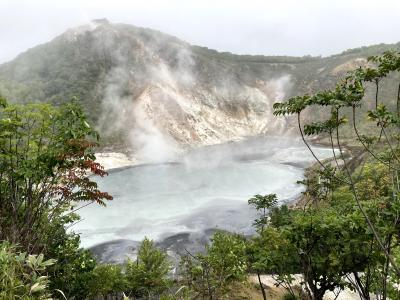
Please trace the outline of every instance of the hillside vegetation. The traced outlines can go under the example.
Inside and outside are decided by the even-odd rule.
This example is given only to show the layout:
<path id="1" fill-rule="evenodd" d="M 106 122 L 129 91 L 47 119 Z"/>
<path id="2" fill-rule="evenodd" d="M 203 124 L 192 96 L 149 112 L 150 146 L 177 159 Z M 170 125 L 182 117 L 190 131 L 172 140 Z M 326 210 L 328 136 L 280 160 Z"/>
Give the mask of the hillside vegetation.
<path id="1" fill-rule="evenodd" d="M 337 79 L 351 69 L 366 64 L 366 57 L 391 49 L 400 49 L 400 44 L 388 45 L 384 44 L 348 50 L 340 54 L 327 57 L 304 57 L 235 55 L 227 52 L 222 53 L 203 47 L 193 46 L 176 38 L 157 31 L 123 24 L 112 24 L 105 20 L 96 20 L 89 24 L 69 30 L 48 43 L 30 49 L 11 61 L 0 66 L 0 93 L 12 102 L 46 102 L 58 105 L 76 97 L 87 113 L 89 119 L 96 124 L 106 141 L 119 143 L 124 142 L 137 151 L 150 140 L 161 140 L 172 149 L 183 147 L 218 143 L 241 137 L 289 129 L 293 124 L 284 120 L 277 121 L 272 115 L 272 103 L 288 97 L 333 87 Z M 383 91 L 389 96 L 395 92 L 390 84 L 394 78 L 389 77 Z"/>

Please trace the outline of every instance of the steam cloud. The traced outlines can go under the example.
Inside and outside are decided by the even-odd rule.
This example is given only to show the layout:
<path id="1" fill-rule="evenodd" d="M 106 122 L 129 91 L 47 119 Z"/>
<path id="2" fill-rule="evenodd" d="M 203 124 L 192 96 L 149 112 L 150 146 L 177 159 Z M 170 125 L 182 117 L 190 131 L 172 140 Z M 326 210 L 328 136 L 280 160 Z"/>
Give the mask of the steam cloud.
<path id="1" fill-rule="evenodd" d="M 246 74 L 246 70 L 240 70 L 240 65 L 224 64 L 213 59 L 201 57 L 187 44 L 166 35 L 148 30 L 136 28 L 134 32 L 125 33 L 125 28 L 107 25 L 92 28 L 94 34 L 99 34 L 99 48 L 103 50 L 113 65 L 106 75 L 104 97 L 101 104 L 103 113 L 99 120 L 99 130 L 106 136 L 122 135 L 126 139 L 136 158 L 142 162 L 157 162 L 174 160 L 184 150 L 194 146 L 210 145 L 253 135 L 284 130 L 285 126 L 284 121 L 272 117 L 272 105 L 274 101 L 282 100 L 291 85 L 291 77 L 287 74 L 264 74 L 254 81 L 254 76 Z"/>

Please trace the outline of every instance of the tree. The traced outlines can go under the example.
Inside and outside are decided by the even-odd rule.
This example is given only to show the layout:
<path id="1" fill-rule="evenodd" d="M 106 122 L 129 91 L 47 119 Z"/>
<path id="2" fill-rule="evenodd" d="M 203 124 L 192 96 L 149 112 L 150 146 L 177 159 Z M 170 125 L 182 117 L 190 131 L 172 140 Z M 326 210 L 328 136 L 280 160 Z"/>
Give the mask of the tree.
<path id="1" fill-rule="evenodd" d="M 71 103 L 60 107 L 56 107 L 46 104 L 30 104 L 24 105 L 8 104 L 4 98 L 0 98 L 0 240 L 5 240 L 17 245 L 30 253 L 40 252 L 46 247 L 47 229 L 52 222 L 61 216 L 70 211 L 74 204 L 83 201 L 95 202 L 101 205 L 113 198 L 106 193 L 99 191 L 95 182 L 89 178 L 90 172 L 100 176 L 107 174 L 99 164 L 95 162 L 95 157 L 92 151 L 98 137 L 97 133 L 90 127 L 82 110 L 77 104 Z"/>
<path id="2" fill-rule="evenodd" d="M 268 209 L 272 208 L 272 207 L 276 206 L 277 202 L 277 198 L 276 194 L 270 194 L 263 196 L 258 194 L 248 200 L 248 204 L 254 207 L 257 211 L 261 213 L 261 217 L 255 220 L 253 225 L 259 230 L 263 233 L 264 229 L 268 224 Z M 266 300 L 266 296 L 264 288 L 262 284 L 260 275 L 259 268 L 255 267 L 254 270 L 256 270 L 259 284 L 261 291 L 262 291 L 263 299 Z"/>
<path id="3" fill-rule="evenodd" d="M 253 237 L 248 247 L 247 252 L 249 258 L 250 270 L 257 274 L 259 284 L 264 300 L 267 299 L 263 284 L 262 285 L 260 274 L 271 274 L 275 279 L 278 285 L 283 287 L 295 298 L 295 292 L 292 287 L 293 275 L 300 272 L 298 257 L 294 247 L 289 242 L 286 238 L 283 231 L 279 228 L 268 226 L 262 231 L 257 236 Z"/>
<path id="4" fill-rule="evenodd" d="M 99 296 L 105 297 L 112 294 L 125 291 L 128 287 L 127 281 L 123 273 L 123 267 L 120 265 L 102 264 L 104 265 L 99 265 L 92 271 L 90 279 L 88 283 L 88 288 L 90 296 L 94 297 Z M 82 297 L 83 300 L 87 297 Z"/>
<path id="5" fill-rule="evenodd" d="M 219 299 L 226 294 L 229 285 L 235 282 L 239 282 L 244 281 L 247 275 L 248 266 L 247 253 L 246 255 L 247 244 L 243 237 L 233 234 L 219 231 L 214 234 L 210 245 L 206 247 L 205 253 L 199 253 L 195 256 L 190 253 L 186 256 L 182 257 L 180 267 L 184 283 L 193 291 L 204 298 L 213 299 Z"/>
<path id="6" fill-rule="evenodd" d="M 351 216 L 338 215 L 334 209 L 324 209 L 320 210 L 310 209 L 305 212 L 299 210 L 295 212 L 290 225 L 285 231 L 285 237 L 296 250 L 300 265 L 300 269 L 306 283 L 306 289 L 311 297 L 316 300 L 321 300 L 327 290 L 333 291 L 337 289 L 342 290 L 346 284 L 343 279 L 348 275 L 359 270 L 365 270 L 370 261 L 369 245 L 374 238 L 369 234 L 365 234 L 365 226 L 362 219 Z"/>
<path id="7" fill-rule="evenodd" d="M 256 219 L 254 224 L 257 228 L 261 230 L 261 233 L 264 229 L 264 228 L 268 223 L 268 209 L 272 208 L 272 207 L 276 206 L 277 202 L 277 198 L 276 194 L 270 194 L 263 196 L 258 194 L 248 200 L 248 204 L 255 207 L 256 210 L 261 213 L 261 214 L 260 218 Z"/>
<path id="8" fill-rule="evenodd" d="M 149 298 L 155 295 L 159 295 L 165 291 L 169 287 L 170 281 L 167 276 L 171 269 L 171 265 L 165 252 L 155 247 L 154 242 L 146 238 L 145 237 L 140 246 L 138 252 L 138 256 L 136 261 L 128 261 L 125 271 L 128 289 L 128 294 L 139 297 L 145 297 Z"/>
<path id="9" fill-rule="evenodd" d="M 304 288 L 311 299 L 320 300 L 328 290 L 339 292 L 346 286 L 357 289 L 364 299 L 369 299 L 369 294 L 373 281 L 373 277 L 382 265 L 383 256 L 376 244 L 373 235 L 365 230 L 365 222 L 360 213 L 352 207 L 335 201 L 332 206 L 327 203 L 322 207 L 317 208 L 297 209 L 288 210 L 284 207 L 275 209 L 270 212 L 271 222 L 269 226 L 252 239 L 249 253 L 252 269 L 259 274 L 272 274 L 278 285 L 283 286 L 293 297 L 297 296 L 295 290 L 292 286 L 293 274 L 302 274 L 304 282 Z M 333 198 L 347 198 L 346 194 L 336 194 Z M 356 280 L 351 284 L 344 279 Z"/>
<path id="10" fill-rule="evenodd" d="M 57 263 L 49 267 L 48 270 L 50 275 L 49 280 L 49 286 L 50 290 L 61 290 L 68 299 L 86 299 L 92 291 L 92 287 L 91 283 L 94 276 L 100 282 L 98 277 L 99 272 L 94 271 L 97 266 L 97 262 L 89 250 L 80 248 L 80 236 L 73 232 L 67 233 L 65 226 L 76 219 L 69 215 L 60 217 L 60 220 L 55 221 L 47 228 L 46 251 L 47 256 L 57 260 Z"/>
<path id="11" fill-rule="evenodd" d="M 399 137 L 400 127 L 400 85 L 391 88 L 396 92 L 389 97 L 382 98 L 381 86 L 385 78 L 391 76 L 395 79 L 400 73 L 400 53 L 392 52 L 386 52 L 382 55 L 369 58 L 370 64 L 352 71 L 331 90 L 320 91 L 312 95 L 296 96 L 283 103 L 274 103 L 274 115 L 296 115 L 300 134 L 304 142 L 318 163 L 322 171 L 327 171 L 327 166 L 315 155 L 305 136 L 326 136 L 330 142 L 332 148 L 335 164 L 334 169 L 329 171 L 331 179 L 342 186 L 347 186 L 353 202 L 357 207 L 382 254 L 386 260 L 381 273 L 381 282 L 376 291 L 383 299 L 387 299 L 387 292 L 388 274 L 395 274 L 399 279 L 400 271 L 397 259 L 392 255 L 398 242 L 394 236 L 399 236 L 400 231 L 399 224 L 400 158 Z M 385 188 L 388 192 L 384 199 L 379 197 L 365 201 L 366 194 L 356 182 L 363 176 L 353 176 L 354 167 L 344 152 L 344 140 L 362 148 L 372 162 L 382 164 L 387 170 L 389 182 L 385 184 Z M 330 117 L 322 121 L 317 120 L 303 124 L 302 116 L 311 108 L 326 112 Z M 372 202 L 381 202 L 381 209 L 385 209 L 385 214 L 375 214 L 368 208 L 373 207 Z M 360 120 L 360 115 L 368 109 L 366 115 L 375 127 L 369 125 Z M 362 134 L 361 127 L 368 128 L 368 134 Z M 369 90 L 374 90 L 372 102 L 371 93 L 367 94 Z M 348 120 L 350 120 L 350 126 L 346 127 Z"/>

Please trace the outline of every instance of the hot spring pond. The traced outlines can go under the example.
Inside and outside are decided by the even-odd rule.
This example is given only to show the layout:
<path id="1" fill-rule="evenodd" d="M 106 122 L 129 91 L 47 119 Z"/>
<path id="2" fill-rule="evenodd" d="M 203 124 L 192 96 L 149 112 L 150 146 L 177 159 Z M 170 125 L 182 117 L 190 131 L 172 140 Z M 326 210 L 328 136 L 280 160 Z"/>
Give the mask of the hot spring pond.
<path id="1" fill-rule="evenodd" d="M 304 188 L 295 182 L 303 178 L 304 168 L 313 163 L 313 158 L 301 141 L 294 139 L 270 138 L 255 138 L 240 142 L 234 142 L 216 146 L 205 147 L 191 152 L 173 163 L 143 165 L 112 171 L 109 176 L 96 179 L 101 190 L 108 192 L 115 198 L 104 207 L 94 204 L 87 206 L 79 211 L 83 220 L 72 229 L 81 234 L 83 247 L 93 247 L 103 254 L 110 252 L 108 257 L 103 256 L 103 260 L 109 261 L 126 252 L 146 236 L 157 241 L 167 248 L 181 243 L 190 244 L 203 243 L 217 228 L 247 234 L 253 233 L 252 224 L 256 212 L 247 205 L 248 199 L 256 194 L 276 193 L 281 203 L 295 199 Z M 322 158 L 331 156 L 331 149 L 315 148 L 316 153 Z"/>

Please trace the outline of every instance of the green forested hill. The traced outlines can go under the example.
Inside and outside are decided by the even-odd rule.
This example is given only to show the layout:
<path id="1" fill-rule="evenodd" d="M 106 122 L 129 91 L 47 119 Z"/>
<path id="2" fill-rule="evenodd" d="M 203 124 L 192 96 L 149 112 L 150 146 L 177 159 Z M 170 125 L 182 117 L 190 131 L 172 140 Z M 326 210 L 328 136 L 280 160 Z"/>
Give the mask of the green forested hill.
<path id="1" fill-rule="evenodd" d="M 400 43 L 389 45 L 384 44 L 348 50 L 342 53 L 328 57 L 303 57 L 248 55 L 237 55 L 225 52 L 221 53 L 204 47 L 193 46 L 174 37 L 153 30 L 122 24 L 112 24 L 105 20 L 97 20 L 90 24 L 69 30 L 48 43 L 29 49 L 10 62 L 0 65 L 0 93 L 11 101 L 16 102 L 44 101 L 59 104 L 77 96 L 93 122 L 111 121 L 125 113 L 124 107 L 137 102 L 144 92 L 152 94 L 152 103 L 147 104 L 146 117 L 154 121 L 162 114 L 153 115 L 160 105 L 159 101 L 171 115 L 168 117 L 176 121 L 175 125 L 162 124 L 155 126 L 174 135 L 174 128 L 179 125 L 189 136 L 201 136 L 202 132 L 194 126 L 192 120 L 201 110 L 205 120 L 210 120 L 208 131 L 215 131 L 215 139 L 221 139 L 217 127 L 208 115 L 216 113 L 226 114 L 240 121 L 245 117 L 250 118 L 249 113 L 253 112 L 258 115 L 270 113 L 272 103 L 297 94 L 312 93 L 313 91 L 332 87 L 339 77 L 349 70 L 365 63 L 368 56 L 379 54 L 388 49 L 400 49 Z M 127 118 L 138 120 L 137 116 L 130 112 Z M 255 128 L 252 124 L 249 134 L 257 133 Z M 200 105 L 201 109 L 192 109 L 186 107 L 196 107 Z M 113 105 L 116 100 L 118 109 Z M 180 113 L 175 113 L 177 106 Z"/>

